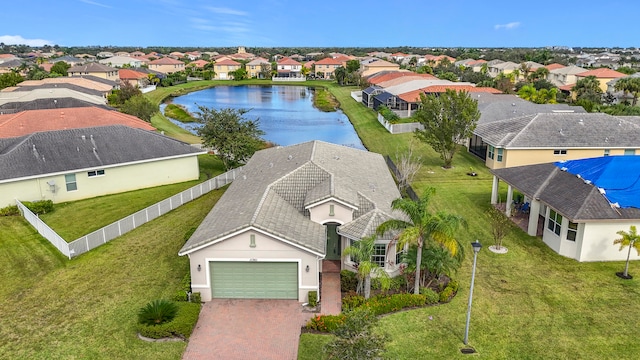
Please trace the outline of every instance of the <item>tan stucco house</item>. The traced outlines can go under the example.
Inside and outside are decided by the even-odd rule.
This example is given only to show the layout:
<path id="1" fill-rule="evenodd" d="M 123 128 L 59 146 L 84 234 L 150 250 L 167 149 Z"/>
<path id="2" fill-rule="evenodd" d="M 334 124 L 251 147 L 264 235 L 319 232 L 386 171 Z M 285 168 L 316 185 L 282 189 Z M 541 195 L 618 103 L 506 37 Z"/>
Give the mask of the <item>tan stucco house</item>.
<path id="1" fill-rule="evenodd" d="M 179 60 L 174 59 L 170 57 L 164 57 L 159 59 L 154 60 L 148 63 L 149 69 L 165 74 L 169 74 L 185 70 L 185 63 Z"/>
<path id="2" fill-rule="evenodd" d="M 611 190 L 597 184 L 597 181 L 586 180 L 590 176 L 583 173 L 580 177 L 567 171 L 568 163 L 550 163 L 513 167 L 493 170 L 494 176 L 491 199 L 492 205 L 502 202 L 499 195 L 499 181 L 507 183 L 506 204 L 512 204 L 515 190 L 525 197 L 521 200 L 527 205 L 526 220 L 527 233 L 532 236 L 541 235 L 543 242 L 558 254 L 580 261 L 617 261 L 626 260 L 627 251 L 619 251 L 619 246 L 613 244 L 613 240 L 620 237 L 616 231 L 628 231 L 631 225 L 640 226 L 640 211 L 637 200 L 629 203 L 614 202 Z M 588 169 L 596 168 L 604 174 L 608 172 L 615 177 L 618 173 L 613 167 L 620 167 L 626 169 L 622 183 L 629 184 L 637 183 L 640 176 L 640 156 L 611 156 L 606 158 L 593 158 L 573 161 L 581 167 Z M 629 199 L 637 198 L 635 189 L 631 186 L 628 190 L 616 191 L 616 195 Z M 514 215 L 511 206 L 506 206 L 506 216 Z M 636 260 L 640 259 L 635 251 L 631 251 L 631 259 Z"/>
<path id="3" fill-rule="evenodd" d="M 315 73 L 316 77 L 324 79 L 329 79 L 333 78 L 335 70 L 340 67 L 343 66 L 343 62 L 339 60 L 332 58 L 324 58 L 326 59 L 319 60 L 315 62 Z"/>
<path id="4" fill-rule="evenodd" d="M 69 68 L 67 72 L 69 77 L 76 76 L 84 76 L 89 75 L 108 80 L 117 81 L 118 79 L 118 69 L 116 68 L 95 62 L 91 62 L 83 65 L 73 66 Z"/>
<path id="5" fill-rule="evenodd" d="M 215 79 L 226 80 L 233 79 L 233 75 L 231 73 L 241 68 L 241 63 L 235 61 L 230 59 L 223 59 L 215 62 L 214 67 L 215 75 Z"/>
<path id="6" fill-rule="evenodd" d="M 319 279 L 324 261 L 337 261 L 343 269 L 354 268 L 349 258 L 342 259 L 342 250 L 353 242 L 373 234 L 380 223 L 392 218 L 391 202 L 400 196 L 382 155 L 319 141 L 312 141 L 291 146 L 271 148 L 257 152 L 179 252 L 189 257 L 193 292 L 199 292 L 205 302 L 215 298 L 253 298 L 294 299 L 306 303 L 310 291 L 319 291 Z M 397 270 L 395 248 L 386 251 L 391 238 L 378 238 L 374 260 L 391 273 Z"/>
<path id="7" fill-rule="evenodd" d="M 382 71 L 397 71 L 401 68 L 399 64 L 392 63 L 388 61 L 377 59 L 368 59 L 361 62 L 360 70 L 361 76 L 366 77 Z"/>
<path id="8" fill-rule="evenodd" d="M 198 155 L 206 153 L 187 144 L 151 131 L 120 125 L 38 132 L 23 136 L 0 139 L 0 166 L 3 170 L 0 174 L 0 207 L 15 205 L 15 199 L 22 201 L 51 200 L 56 203 L 79 200 L 104 195 L 193 180 L 199 178 Z"/>

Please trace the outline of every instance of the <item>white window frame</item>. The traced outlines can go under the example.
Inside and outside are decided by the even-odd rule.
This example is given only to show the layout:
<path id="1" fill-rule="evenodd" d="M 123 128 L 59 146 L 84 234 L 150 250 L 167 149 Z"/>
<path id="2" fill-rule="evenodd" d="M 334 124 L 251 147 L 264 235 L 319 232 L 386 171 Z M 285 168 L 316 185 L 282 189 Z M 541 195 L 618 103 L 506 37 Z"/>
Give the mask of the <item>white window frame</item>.
<path id="1" fill-rule="evenodd" d="M 496 156 L 496 161 L 498 162 L 502 162 L 503 160 L 503 148 L 498 148 L 497 151 Z"/>
<path id="2" fill-rule="evenodd" d="M 488 145 L 487 149 L 487 153 L 488 151 L 487 157 L 493 160 L 494 159 L 495 151 L 495 147 L 491 145 Z"/>
<path id="3" fill-rule="evenodd" d="M 549 214 L 547 226 L 547 229 L 559 236 L 561 233 L 562 219 L 562 215 L 552 209 L 549 209 Z"/>
<path id="4" fill-rule="evenodd" d="M 65 174 L 65 183 L 67 192 L 77 191 L 78 189 L 76 175 L 74 174 Z M 72 176 L 72 181 L 71 179 Z"/>
<path id="5" fill-rule="evenodd" d="M 87 172 L 87 176 L 90 177 L 104 176 L 105 174 L 105 170 L 103 169 L 98 169 L 100 170 L 95 170 L 89 171 Z"/>
<path id="6" fill-rule="evenodd" d="M 578 229 L 578 224 L 570 221 L 568 223 L 568 227 L 567 232 L 566 239 L 570 241 L 576 241 Z"/>
<path id="7" fill-rule="evenodd" d="M 567 154 L 567 150 L 565 149 L 554 149 L 553 152 L 554 155 L 565 155 Z"/>
<path id="8" fill-rule="evenodd" d="M 372 256 L 371 260 L 372 262 L 377 264 L 381 267 L 383 268 L 385 267 L 386 257 L 386 251 L 387 245 L 385 244 L 378 243 L 374 244 L 374 253 Z M 382 250 L 380 254 L 380 249 Z"/>

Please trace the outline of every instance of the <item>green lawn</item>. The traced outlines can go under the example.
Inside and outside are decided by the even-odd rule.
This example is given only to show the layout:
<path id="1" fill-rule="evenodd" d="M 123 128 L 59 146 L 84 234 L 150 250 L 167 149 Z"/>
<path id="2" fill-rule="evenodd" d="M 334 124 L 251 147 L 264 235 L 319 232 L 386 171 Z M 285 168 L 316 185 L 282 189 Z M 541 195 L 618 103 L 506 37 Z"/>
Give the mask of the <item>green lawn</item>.
<path id="1" fill-rule="evenodd" d="M 510 250 L 507 254 L 499 255 L 486 250 L 492 239 L 483 213 L 489 205 L 492 178 L 483 164 L 466 152 L 457 153 L 453 169 L 444 170 L 437 155 L 423 145 L 420 152 L 423 156 L 423 168 L 413 186 L 419 194 L 428 186 L 436 187 L 433 207 L 462 215 L 469 221 L 469 229 L 459 234 L 460 239 L 467 244 L 478 238 L 484 245 L 478 259 L 469 341 L 483 359 L 637 359 L 640 347 L 632 335 L 636 328 L 636 318 L 640 316 L 639 288 L 638 280 L 625 281 L 616 277 L 614 272 L 623 270 L 624 262 L 579 263 L 556 254 L 537 238 L 529 236 L 515 227 L 503 243 Z M 381 318 L 381 328 L 392 336 L 385 357 L 389 359 L 444 359 L 469 357 L 461 353 L 470 283 L 472 256 L 469 244 L 466 258 L 456 277 L 460 282 L 460 291 L 452 303 L 394 314 Z M 377 122 L 372 111 L 358 104 L 349 97 L 349 88 L 329 87 L 340 101 L 343 109 L 353 122 L 364 143 L 370 150 L 394 156 L 398 149 L 405 149 L 411 134 L 390 135 Z M 305 334 L 301 337 L 299 359 L 317 359 L 318 349 L 328 340 L 325 335 Z M 465 175 L 472 166 L 479 176 L 473 178 Z M 640 267 L 632 262 L 631 271 L 640 277 Z"/>

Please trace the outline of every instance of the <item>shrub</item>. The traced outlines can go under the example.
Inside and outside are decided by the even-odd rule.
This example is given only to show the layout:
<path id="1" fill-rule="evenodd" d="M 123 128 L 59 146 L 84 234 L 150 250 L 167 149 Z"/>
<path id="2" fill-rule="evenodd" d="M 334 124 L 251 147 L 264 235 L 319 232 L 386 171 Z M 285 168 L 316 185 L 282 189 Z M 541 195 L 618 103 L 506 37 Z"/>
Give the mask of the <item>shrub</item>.
<path id="1" fill-rule="evenodd" d="M 439 301 L 443 303 L 449 302 L 457 292 L 458 288 L 458 282 L 454 280 L 451 280 L 447 285 L 440 293 L 439 297 Z"/>
<path id="2" fill-rule="evenodd" d="M 429 288 L 421 288 L 420 290 L 420 294 L 424 295 L 426 300 L 426 304 L 433 304 L 438 303 L 440 298 L 438 293 L 435 291 Z"/>
<path id="3" fill-rule="evenodd" d="M 184 302 L 188 300 L 188 296 L 186 291 L 182 290 L 177 290 L 174 296 L 173 297 L 173 301 L 182 302 Z"/>
<path id="4" fill-rule="evenodd" d="M 400 119 L 398 115 L 385 106 L 383 105 L 378 108 L 378 112 L 382 115 L 385 120 L 392 124 L 398 123 Z"/>
<path id="5" fill-rule="evenodd" d="M 341 291 L 343 292 L 356 291 L 357 285 L 358 282 L 356 273 L 353 272 L 348 270 L 342 270 L 340 273 Z"/>
<path id="6" fill-rule="evenodd" d="M 140 324 L 153 325 L 157 325 L 169 322 L 174 319 L 178 311 L 178 306 L 173 302 L 168 300 L 161 299 L 155 300 L 149 303 L 138 312 L 138 321 Z"/>
<path id="7" fill-rule="evenodd" d="M 18 205 L 13 205 L 3 208 L 0 209 L 0 216 L 16 216 L 20 214 L 19 210 L 17 206 Z"/>
<path id="8" fill-rule="evenodd" d="M 349 296 L 345 296 L 342 300 L 342 311 L 349 311 L 361 306 L 362 305 L 367 301 L 364 297 L 365 296 L 355 295 L 347 295 Z"/>
<path id="9" fill-rule="evenodd" d="M 138 324 L 137 327 L 138 332 L 143 336 L 156 339 L 168 337 L 179 337 L 188 339 L 189 338 L 198 319 L 201 305 L 187 302 L 177 304 L 178 309 L 179 309 L 175 317 L 172 321 L 157 325 L 152 325 Z"/>
<path id="10" fill-rule="evenodd" d="M 387 339 L 387 335 L 379 332 L 374 332 L 373 329 L 378 320 L 370 311 L 364 310 L 355 310 L 347 314 L 343 323 L 339 325 L 333 333 L 336 335 L 335 339 L 326 345 L 323 350 L 331 359 L 379 359 L 384 350 Z"/>
<path id="11" fill-rule="evenodd" d="M 53 201 L 51 200 L 39 200 L 41 201 L 27 202 L 23 202 L 23 203 L 29 210 L 35 214 L 39 215 L 49 213 L 53 211 L 54 209 Z"/>
<path id="12" fill-rule="evenodd" d="M 309 291 L 308 294 L 308 302 L 310 306 L 315 307 L 317 304 L 317 291 Z"/>
<path id="13" fill-rule="evenodd" d="M 198 304 L 202 302 L 201 297 L 201 293 L 199 292 L 193 292 L 191 296 L 191 302 L 194 303 L 198 303 Z"/>
<path id="14" fill-rule="evenodd" d="M 399 294 L 387 295 L 380 295 L 373 297 L 366 301 L 367 302 L 360 307 L 369 309 L 376 315 L 380 315 L 398 311 L 407 308 L 411 307 L 424 306 L 426 302 L 426 295 L 417 294 L 419 295 L 404 293 Z"/>
<path id="15" fill-rule="evenodd" d="M 344 313 L 339 315 L 318 315 L 310 319 L 305 326 L 306 329 L 314 330 L 322 332 L 332 332 L 336 330 L 340 324 L 344 323 L 345 319 Z"/>

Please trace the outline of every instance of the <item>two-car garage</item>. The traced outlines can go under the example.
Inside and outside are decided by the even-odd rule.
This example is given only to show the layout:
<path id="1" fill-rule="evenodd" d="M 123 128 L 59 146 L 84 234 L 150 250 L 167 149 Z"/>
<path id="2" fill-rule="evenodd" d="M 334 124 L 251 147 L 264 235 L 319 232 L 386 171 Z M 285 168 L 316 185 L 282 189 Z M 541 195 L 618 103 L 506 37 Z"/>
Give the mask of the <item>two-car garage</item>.
<path id="1" fill-rule="evenodd" d="M 299 284 L 298 277 L 298 262 L 252 262 L 212 261 L 209 264 L 211 284 L 212 298 L 272 299 L 298 299 Z"/>

